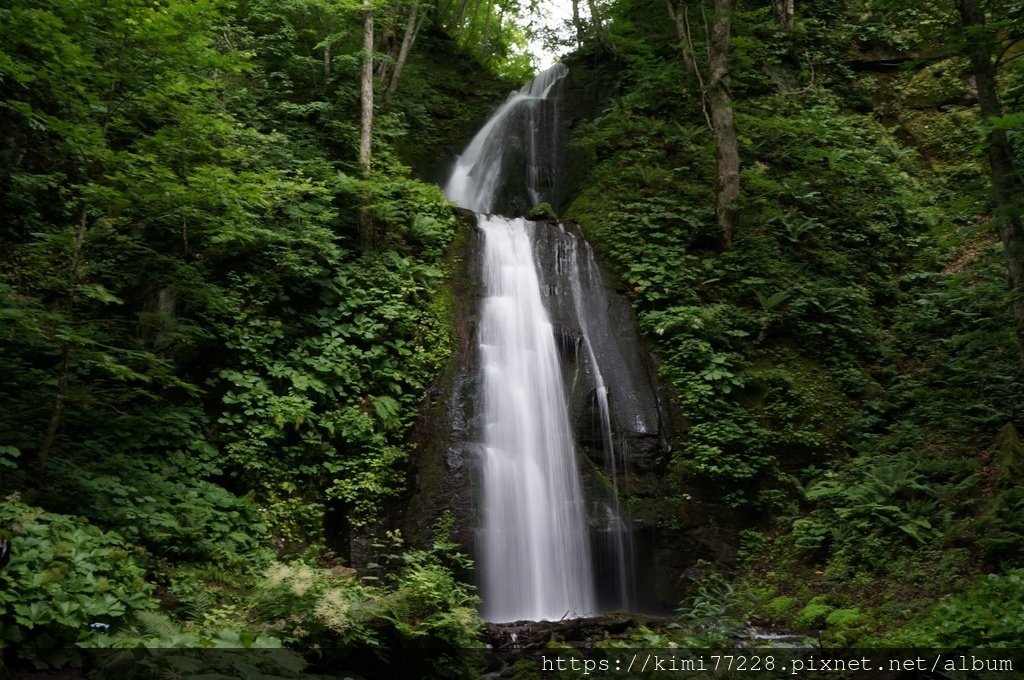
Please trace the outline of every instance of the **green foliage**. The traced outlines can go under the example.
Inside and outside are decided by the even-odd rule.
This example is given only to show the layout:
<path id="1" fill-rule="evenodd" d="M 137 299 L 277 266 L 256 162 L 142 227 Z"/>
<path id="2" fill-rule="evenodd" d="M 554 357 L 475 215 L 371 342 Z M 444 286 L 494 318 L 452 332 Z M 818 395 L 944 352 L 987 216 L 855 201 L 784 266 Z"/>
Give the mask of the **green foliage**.
<path id="1" fill-rule="evenodd" d="M 447 356 L 450 347 L 440 320 L 431 315 L 430 292 L 442 271 L 395 252 L 367 254 L 359 260 L 340 265 L 333 277 L 321 283 L 318 306 L 288 319 L 289 324 L 275 318 L 273 297 L 245 314 L 249 322 L 235 329 L 228 347 L 240 350 L 238 368 L 222 368 L 219 377 L 227 383 L 221 400 L 224 409 L 217 421 L 229 429 L 224 438 L 228 459 L 269 493 L 307 481 L 326 490 L 326 498 L 345 501 L 357 523 L 376 515 L 381 499 L 397 492 L 405 480 L 398 465 L 406 455 L 399 445 L 422 393 Z"/>
<path id="2" fill-rule="evenodd" d="M 963 83 L 963 57 L 909 63 L 899 73 L 878 66 L 888 55 L 943 54 L 962 46 L 954 4 L 866 1 L 798 3 L 792 31 L 781 28 L 765 2 L 736 4 L 729 72 L 743 165 L 734 248 L 721 253 L 713 207 L 715 147 L 697 96 L 701 87 L 679 59 L 677 38 L 663 8 L 632 0 L 612 2 L 610 32 L 616 59 L 597 68 L 616 94 L 597 120 L 577 126 L 570 144 L 589 167 L 564 213 L 579 221 L 634 302 L 641 329 L 660 359 L 659 371 L 682 413 L 664 494 L 707 488 L 709 498 L 748 510 L 738 527 L 757 526 L 766 539 L 742 543 L 743 573 L 778 595 L 767 614 L 826 630 L 825 641 L 843 645 L 919 613 L 935 592 L 949 592 L 971 570 L 1016 567 L 1022 558 L 1018 439 L 1021 374 L 1007 298 L 1003 255 L 991 227 L 991 188 L 980 163 L 977 113 Z M 1001 2 L 989 6 L 995 41 L 1020 20 Z M 1006 96 L 1020 94 L 1020 61 L 1009 60 L 1001 71 Z M 1011 114 L 990 124 L 1015 136 L 1020 120 Z M 844 594 L 789 613 L 816 594 Z M 850 600 L 877 606 L 869 616 L 845 606 Z M 700 13 L 699 3 L 682 2 L 692 22 Z M 697 21 L 694 48 L 701 55 L 704 37 Z M 592 42 L 587 60 L 602 53 Z"/>
<path id="3" fill-rule="evenodd" d="M 751 604 L 744 595 L 739 592 L 733 584 L 716 571 L 697 581 L 694 593 L 680 604 L 673 627 L 681 628 L 691 640 L 688 644 L 709 647 L 731 646 L 741 636 Z"/>
<path id="4" fill-rule="evenodd" d="M 1024 489 L 1019 487 L 1000 492 L 996 495 L 983 513 L 968 526 L 978 533 L 977 544 L 983 558 L 988 562 L 999 565 L 1018 565 L 1024 556 L 1024 523 Z"/>
<path id="5" fill-rule="evenodd" d="M 375 633 L 365 622 L 371 615 L 365 611 L 370 598 L 370 590 L 356 579 L 350 570 L 343 569 L 335 571 L 310 566 L 300 562 L 286 563 L 275 562 L 267 569 L 253 593 L 252 608 L 264 620 L 276 622 L 274 627 L 283 640 L 290 643 L 324 644 L 335 643 L 344 648 L 359 646 L 376 648 L 381 645 Z"/>
<path id="6" fill-rule="evenodd" d="M 799 629 L 816 629 L 824 627 L 828 618 L 836 611 L 835 607 L 822 600 L 825 598 L 814 598 L 804 607 L 793 615 L 791 619 L 792 625 Z"/>
<path id="7" fill-rule="evenodd" d="M 716 225 L 706 206 L 712 187 L 707 133 L 682 116 L 689 110 L 682 102 L 675 112 L 650 108 L 673 99 L 660 88 L 655 95 L 639 83 L 598 121 L 575 136 L 574 146 L 598 160 L 587 188 L 569 208 L 569 216 L 580 221 L 635 296 L 640 324 L 662 358 L 661 375 L 674 389 L 689 423 L 674 464 L 728 486 L 727 497 L 732 504 L 757 503 L 748 490 L 780 485 L 779 468 L 847 449 L 841 435 L 853 414 L 849 401 L 865 388 L 861 362 L 875 359 L 883 324 L 874 310 L 897 295 L 893 278 L 919 240 L 925 224 L 920 182 L 899 169 L 909 165 L 905 154 L 880 127 L 861 117 L 839 113 L 835 99 L 820 91 L 802 99 L 769 94 L 744 100 L 737 119 L 743 130 L 744 205 L 734 251 L 715 253 Z M 653 67 L 644 61 L 634 68 L 650 76 Z M 673 61 L 665 62 L 665 72 L 679 68 Z"/>
<path id="8" fill-rule="evenodd" d="M 46 512 L 21 502 L 15 494 L 0 501 L 0 526 L 10 527 L 12 560 L 0 573 L 0 642 L 5 646 L 16 646 L 38 664 L 60 664 L 68 647 L 92 645 L 101 630 L 123 628 L 132 617 L 157 608 L 151 587 L 144 582 L 144 571 L 136 564 L 131 545 L 116 533 L 103 531 L 80 518 Z"/>
<path id="9" fill-rule="evenodd" d="M 553 207 L 547 202 L 542 202 L 529 210 L 525 217 L 529 220 L 556 220 L 557 216 Z"/>
<path id="10" fill-rule="evenodd" d="M 891 646 L 950 648 L 983 647 L 1013 647 L 1017 645 L 1024 630 L 1024 574 L 1019 568 L 1003 574 L 990 574 L 975 578 L 964 592 L 952 596 L 937 605 L 924 616 L 880 639 L 881 643 Z"/>
<path id="11" fill-rule="evenodd" d="M 339 545 L 380 520 L 406 485 L 409 427 L 452 346 L 443 257 L 459 223 L 438 188 L 412 178 L 402 158 L 426 176 L 466 137 L 509 82 L 480 72 L 479 62 L 506 76 L 526 74 L 525 30 L 508 20 L 525 8 L 514 2 L 446 3 L 422 32 L 397 96 L 378 103 L 373 172 L 364 175 L 357 165 L 361 2 L 354 0 L 17 1 L 0 8 L 0 130 L 0 471 L 8 488 L 25 492 L 0 503 L 0 531 L 12 537 L 13 561 L 0 572 L 0 641 L 37 663 L 59 664 L 67 646 L 334 649 L 342 659 L 401 648 L 432 657 L 434 675 L 470 676 L 468 662 L 453 651 L 473 647 L 479 627 L 472 590 L 453 576 L 469 567 L 446 538 L 427 551 L 383 542 L 368 578 L 360 580 L 323 548 L 326 508 L 344 519 Z M 896 74 L 853 72 L 846 60 L 916 47 L 945 33 L 951 19 L 928 6 L 866 0 L 803 3 L 792 31 L 780 29 L 765 4 L 741 3 L 735 15 L 731 79 L 744 168 L 734 249 L 721 253 L 713 207 L 714 143 L 663 7 L 637 0 L 606 3 L 606 44 L 580 53 L 616 96 L 594 122 L 575 121 L 572 145 L 590 175 L 577 178 L 568 215 L 581 222 L 630 296 L 682 416 L 659 497 L 682 499 L 681 480 L 772 529 L 744 536 L 744 568 L 759 569 L 758 554 L 786 551 L 783 567 L 806 575 L 806 585 L 773 589 L 766 610 L 845 645 L 863 636 L 872 616 L 820 591 L 832 587 L 879 599 L 885 622 L 912 617 L 923 597 L 893 589 L 949 592 L 967 570 L 1001 568 L 894 637 L 914 645 L 1004 644 L 1020 638 L 1020 620 L 986 615 L 992 601 L 1017 604 L 1024 547 L 1019 422 L 1020 373 L 1008 310 L 1002 254 L 988 227 L 990 197 L 976 150 L 980 123 L 962 94 L 961 61 L 946 59 Z M 688 641 L 730 644 L 753 610 L 745 590 L 715 575 L 702 581 L 679 614 Z M 1002 82 L 1010 107 L 983 125 L 1020 141 L 1021 60 L 1008 59 Z M 385 71 L 410 6 L 375 2 L 384 49 L 375 62 Z M 198 666 L 167 655 L 150 660 L 152 673 L 227 673 L 238 659 Z M 251 672 L 296 675 L 303 662 L 284 653 Z M 374 223 L 380 241 L 370 252 L 355 247 L 360 214 Z M 994 3 L 993 27 L 1015 36 L 1019 19 Z M 636 642 L 667 644 L 659 631 L 638 630 Z"/>
<path id="12" fill-rule="evenodd" d="M 0 518 L 0 531 L 14 530 L 15 561 L 0 573 L 6 607 L 0 639 L 28 650 L 74 645 L 261 648 L 319 640 L 328 646 L 379 647 L 409 634 L 457 645 L 472 638 L 471 593 L 423 554 L 406 588 L 369 586 L 313 566 L 315 589 L 299 597 L 285 578 L 252 609 L 245 594 L 278 551 L 296 554 L 323 540 L 326 507 L 341 515 L 349 531 L 376 520 L 406 483 L 407 434 L 423 396 L 451 352 L 449 309 L 440 293 L 445 253 L 459 223 L 438 187 L 414 179 L 397 155 L 426 156 L 428 143 L 407 130 L 437 108 L 472 98 L 453 87 L 418 111 L 399 103 L 378 112 L 373 174 L 355 178 L 361 2 L 114 1 L 90 4 L 20 0 L 0 10 L 0 126 L 7 132 L 0 158 L 0 466 L 8 489 L 23 489 L 34 506 L 8 501 Z M 390 599 L 407 603 L 393 613 L 383 608 L 349 628 L 324 613 L 329 592 L 360 609 Z M 356 222 L 361 209 L 374 221 L 381 239 L 373 252 L 355 250 Z M 413 56 L 404 83 L 414 93 L 416 78 L 445 80 L 427 56 Z M 224 672 L 231 663 L 181 667 L 162 656 L 150 670 L 184 673 Z M 285 655 L 260 667 L 263 673 L 294 672 L 296 658 Z M 289 607 L 310 606 L 307 632 L 296 629 Z M 490 100 L 481 95 L 461 113 L 468 122 Z M 154 585 L 169 616 L 155 614 Z M 423 41 L 455 50 L 443 36 Z M 320 548 L 325 565 L 336 560 Z"/>
<path id="13" fill-rule="evenodd" d="M 807 500 L 821 507 L 811 517 L 796 520 L 793 525 L 794 544 L 806 558 L 821 558 L 827 549 L 835 556 L 830 568 L 837 576 L 849 568 L 867 567 L 883 571 L 891 565 L 891 558 L 901 550 L 933 546 L 951 530 L 955 520 L 969 513 L 978 481 L 960 461 L 936 461 L 866 457 L 852 462 L 847 476 L 841 478 L 831 475 L 809 486 L 806 493 Z"/>
<path id="14" fill-rule="evenodd" d="M 459 654 L 477 646 L 476 635 L 482 624 L 475 610 L 476 599 L 471 587 L 454 579 L 450 565 L 465 567 L 466 562 L 448 539 L 441 539 L 429 550 L 405 550 L 399 535 L 391 534 L 388 543 L 376 543 L 378 549 L 397 550 L 401 552 L 381 554 L 373 568 L 387 567 L 385 578 L 356 579 L 353 570 L 317 568 L 300 562 L 272 564 L 256 587 L 252 606 L 261 619 L 275 621 L 274 628 L 284 641 L 305 646 L 316 645 L 339 650 L 353 658 L 370 653 L 385 659 L 390 646 L 421 653 L 420 662 L 430 665 L 436 677 L 465 677 L 470 659 Z"/>
<path id="15" fill-rule="evenodd" d="M 475 635 L 482 623 L 475 610 L 476 597 L 471 587 L 452 578 L 454 571 L 472 569 L 472 561 L 460 552 L 460 546 L 451 539 L 454 517 L 450 512 L 445 512 L 434 526 L 435 539 L 430 549 L 408 550 L 398 532 L 389 533 L 387 542 L 373 544 L 379 552 L 377 568 L 383 568 L 395 593 L 389 602 L 386 616 L 404 640 L 404 644 L 427 645 L 441 643 L 454 649 L 468 649 L 476 646 Z"/>
<path id="16" fill-rule="evenodd" d="M 467 52 L 486 64 L 497 73 L 515 81 L 525 81 L 533 75 L 534 56 L 528 51 L 528 32 L 522 25 L 527 9 L 517 0 L 477 0 L 472 3 L 447 3 L 439 5 L 436 20 Z M 518 17 L 519 21 L 507 20 Z"/>
<path id="17" fill-rule="evenodd" d="M 53 505 L 83 492 L 107 523 L 180 560 L 243 552 L 262 540 L 260 523 L 217 488 L 188 478 L 229 474 L 237 480 L 234 492 L 253 490 L 273 529 L 291 545 L 316 535 L 323 503 L 343 501 L 359 523 L 402 485 L 402 437 L 421 394 L 448 355 L 445 320 L 430 300 L 443 271 L 436 265 L 456 227 L 450 208 L 437 188 L 411 179 L 382 142 L 375 176 L 355 182 L 337 171 L 353 158 L 344 122 L 359 102 L 328 90 L 314 68 L 323 39 L 332 42 L 339 63 L 359 35 L 357 4 L 295 2 L 244 3 L 235 17 L 214 2 L 149 7 L 130 2 L 76 9 L 73 3 L 16 4 L 4 20 L 4 122 L 23 129 L 37 160 L 30 165 L 13 155 L 0 184 L 5 196 L 20 196 L 3 213 L 10 257 L 0 269 L 0 295 L 4 299 L 3 374 L 8 377 L 3 427 L 13 435 L 4 462 L 38 444 L 59 403 Z M 358 256 L 350 250 L 357 206 L 364 203 L 386 238 L 379 251 Z M 127 459 L 143 461 L 139 477 L 125 483 L 117 472 Z M 154 467 L 167 450 L 175 453 L 175 473 Z M 154 505 L 176 495 L 188 499 L 171 513 Z M 378 130 L 384 139 L 401 135 L 383 116 Z M 21 43 L 31 36 L 54 49 L 38 53 Z M 153 515 L 150 526 L 134 526 L 141 514 Z M 298 488 L 324 490 L 299 500 Z M 21 472 L 37 463 L 22 456 Z M 256 529 L 240 532 L 235 519 Z M 112 498 L 132 501 L 114 508 Z"/>
<path id="18" fill-rule="evenodd" d="M 820 557 L 823 551 L 828 545 L 831 532 L 828 526 L 818 520 L 807 518 L 802 518 L 794 521 L 792 527 L 792 532 L 794 545 L 801 555 L 811 558 Z"/>

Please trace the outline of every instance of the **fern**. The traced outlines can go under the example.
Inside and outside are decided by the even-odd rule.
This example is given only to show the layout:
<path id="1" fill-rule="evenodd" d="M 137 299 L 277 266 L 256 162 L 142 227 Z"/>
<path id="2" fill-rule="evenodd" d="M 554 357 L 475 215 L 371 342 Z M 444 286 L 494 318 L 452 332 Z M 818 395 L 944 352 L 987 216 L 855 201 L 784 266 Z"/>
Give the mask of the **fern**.
<path id="1" fill-rule="evenodd" d="M 203 590 L 198 590 L 191 593 L 186 597 L 182 598 L 182 612 L 185 618 L 190 621 L 202 621 L 215 603 L 214 598 L 209 591 Z"/>
<path id="2" fill-rule="evenodd" d="M 993 447 L 992 462 L 995 469 L 997 481 L 1002 485 L 1011 486 L 1024 477 L 1024 446 L 1012 422 L 1007 422 L 1000 431 Z"/>
<path id="3" fill-rule="evenodd" d="M 136 614 L 135 619 L 145 637 L 160 639 L 168 639 L 182 634 L 181 627 L 164 614 L 157 612 L 141 611 Z"/>

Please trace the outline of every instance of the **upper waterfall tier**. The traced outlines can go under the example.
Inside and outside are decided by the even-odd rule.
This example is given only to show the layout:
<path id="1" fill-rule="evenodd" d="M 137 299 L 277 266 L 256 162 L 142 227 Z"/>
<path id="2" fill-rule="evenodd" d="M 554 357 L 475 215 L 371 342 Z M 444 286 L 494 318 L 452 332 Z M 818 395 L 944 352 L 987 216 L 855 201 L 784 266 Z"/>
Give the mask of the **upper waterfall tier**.
<path id="1" fill-rule="evenodd" d="M 563 64 L 555 64 L 510 96 L 476 135 L 458 159 L 445 188 L 446 195 L 461 206 L 480 213 L 492 213 L 502 211 L 523 213 L 546 198 L 546 190 L 554 184 L 557 167 L 557 154 L 552 153 L 558 145 L 557 86 L 569 72 Z M 513 196 L 503 201 L 503 194 Z"/>

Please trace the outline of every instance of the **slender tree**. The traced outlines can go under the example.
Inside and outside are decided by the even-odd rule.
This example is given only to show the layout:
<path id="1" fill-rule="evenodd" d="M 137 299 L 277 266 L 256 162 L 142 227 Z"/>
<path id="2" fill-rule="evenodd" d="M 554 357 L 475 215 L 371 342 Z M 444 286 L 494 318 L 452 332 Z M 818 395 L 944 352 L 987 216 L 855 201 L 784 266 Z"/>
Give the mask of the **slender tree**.
<path id="1" fill-rule="evenodd" d="M 361 114 L 359 160 L 360 169 L 365 177 L 370 172 L 372 161 L 372 142 L 374 101 L 373 82 L 374 16 L 372 0 L 364 0 L 363 7 L 363 64 L 361 82 Z M 372 248 L 375 242 L 373 220 L 366 210 L 361 210 L 359 218 L 359 241 L 362 248 Z"/>
<path id="2" fill-rule="evenodd" d="M 781 26 L 788 31 L 792 31 L 794 26 L 795 12 L 795 0 L 771 0 L 771 4 L 774 12 Z"/>
<path id="3" fill-rule="evenodd" d="M 709 62 L 710 80 L 708 84 L 708 99 L 716 145 L 716 212 L 722 233 L 723 245 L 726 249 L 731 247 L 735 225 L 734 205 L 739 195 L 739 171 L 740 161 L 731 94 L 729 87 L 729 70 L 728 59 L 731 36 L 731 17 L 736 0 L 714 0 L 715 15 L 712 20 L 709 43 Z"/>
<path id="4" fill-rule="evenodd" d="M 740 160 L 731 93 L 729 87 L 729 49 L 731 37 L 731 19 L 736 0 L 714 0 L 714 12 L 710 24 L 705 20 L 705 32 L 707 39 L 707 73 L 705 78 L 694 47 L 692 31 L 685 4 L 678 9 L 668 0 L 668 12 L 676 26 L 679 35 L 684 63 L 697 79 L 701 89 L 701 104 L 715 140 L 716 157 L 715 176 L 715 200 L 717 221 L 721 230 L 723 248 L 731 249 L 735 228 L 735 203 L 739 195 L 739 176 Z"/>
<path id="5" fill-rule="evenodd" d="M 994 57 L 996 37 L 987 25 L 985 12 L 979 0 L 957 0 L 961 27 L 968 42 L 967 51 L 977 88 L 978 105 L 986 131 L 986 146 L 991 175 L 998 228 L 1006 258 L 1011 295 L 1014 324 L 1022 365 L 1024 365 L 1024 230 L 1022 226 L 1020 202 L 1024 196 L 1024 180 L 1015 164 L 1015 156 L 1012 141 L 1003 129 L 992 123 L 1003 113 L 996 81 L 997 62 Z"/>
<path id="6" fill-rule="evenodd" d="M 411 4 L 400 48 L 386 93 L 388 97 L 393 96 L 397 90 L 402 73 L 407 59 L 425 19 L 428 9 L 424 7 L 421 14 L 420 2 L 414 0 Z"/>

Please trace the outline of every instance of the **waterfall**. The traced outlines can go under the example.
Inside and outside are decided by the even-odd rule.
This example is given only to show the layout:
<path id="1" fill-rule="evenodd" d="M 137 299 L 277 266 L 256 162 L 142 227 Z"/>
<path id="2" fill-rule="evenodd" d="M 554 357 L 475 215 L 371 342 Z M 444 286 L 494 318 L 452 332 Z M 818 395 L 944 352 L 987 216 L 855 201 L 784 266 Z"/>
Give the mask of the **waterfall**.
<path id="1" fill-rule="evenodd" d="M 626 465 L 625 449 L 615 448 L 610 392 L 599 363 L 610 356 L 622 364 L 611 368 L 631 406 L 645 389 L 636 388 L 619 350 L 593 347 L 592 335 L 607 344 L 610 333 L 626 336 L 609 321 L 607 291 L 588 244 L 562 226 L 488 214 L 511 208 L 519 213 L 549 196 L 557 184 L 558 117 L 557 92 L 568 70 L 558 64 L 510 96 L 461 153 L 444 190 L 450 199 L 476 212 L 482 243 L 480 278 L 483 290 L 477 336 L 480 494 L 477 551 L 483 617 L 491 621 L 550 620 L 598 614 L 603 605 L 628 607 L 632 588 L 632 536 L 618 503 L 619 477 Z M 612 490 L 586 508 L 571 411 L 578 389 L 593 392 L 601 421 L 601 447 Z M 566 391 L 564 363 L 558 345 L 578 335 L 576 373 L 585 377 Z M 645 434 L 649 428 L 642 415 L 633 415 L 626 429 Z M 594 551 L 610 559 L 595 569 Z M 615 594 L 598 598 L 599 586 Z"/>
<path id="2" fill-rule="evenodd" d="M 478 223 L 484 234 L 483 281 L 486 289 L 479 330 L 484 418 L 484 447 L 482 503 L 482 615 L 492 621 L 547 620 L 595 614 L 596 601 L 582 495 L 558 352 L 541 293 L 526 221 L 482 215 Z"/>
<path id="3" fill-rule="evenodd" d="M 574 314 L 582 332 L 582 344 L 586 351 L 586 356 L 593 373 L 594 395 L 597 402 L 603 452 L 613 491 L 611 503 L 604 507 L 605 533 L 608 537 L 614 561 L 615 584 L 618 597 L 615 602 L 622 608 L 629 607 L 633 598 L 633 576 L 631 567 L 633 556 L 632 535 L 628 526 L 623 520 L 623 513 L 619 501 L 619 481 L 626 471 L 628 461 L 626 448 L 615 445 L 608 388 L 592 340 L 590 313 L 584 288 L 591 291 L 599 287 L 596 281 L 596 265 L 590 245 L 584 241 L 579 245 L 567 234 L 570 243 L 566 254 L 567 270 L 563 276 L 570 282 Z M 584 266 L 580 265 L 579 250 L 584 254 Z M 606 316 L 597 320 L 608 323 Z"/>
<path id="4" fill-rule="evenodd" d="M 530 205 L 519 207 L 528 209 L 538 203 L 543 191 L 543 182 L 553 182 L 553 173 L 552 162 L 545 164 L 538 141 L 538 133 L 542 128 L 557 134 L 557 112 L 552 95 L 555 88 L 568 72 L 564 65 L 556 64 L 511 95 L 476 135 L 458 159 L 445 188 L 446 195 L 461 206 L 479 213 L 491 213 L 500 208 L 498 204 L 499 193 L 508 189 L 505 185 L 513 178 L 524 178 Z M 526 168 L 510 168 L 518 158 Z M 557 140 L 545 139 L 545 145 L 556 146 Z"/>

